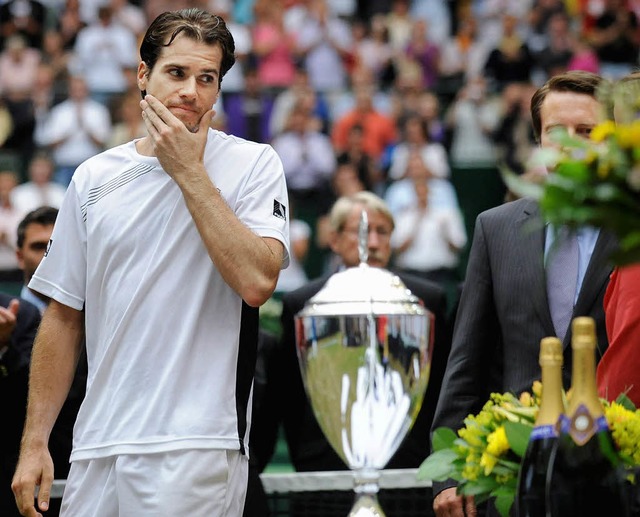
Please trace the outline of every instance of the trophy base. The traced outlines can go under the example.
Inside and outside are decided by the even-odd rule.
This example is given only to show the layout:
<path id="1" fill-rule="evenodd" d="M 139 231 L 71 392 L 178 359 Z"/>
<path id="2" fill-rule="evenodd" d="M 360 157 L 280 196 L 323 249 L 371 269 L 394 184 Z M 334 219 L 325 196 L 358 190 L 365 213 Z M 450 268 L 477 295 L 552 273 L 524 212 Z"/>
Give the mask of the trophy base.
<path id="1" fill-rule="evenodd" d="M 386 517 L 382 509 L 379 504 L 376 496 L 369 494 L 358 494 L 354 505 L 347 517 Z"/>

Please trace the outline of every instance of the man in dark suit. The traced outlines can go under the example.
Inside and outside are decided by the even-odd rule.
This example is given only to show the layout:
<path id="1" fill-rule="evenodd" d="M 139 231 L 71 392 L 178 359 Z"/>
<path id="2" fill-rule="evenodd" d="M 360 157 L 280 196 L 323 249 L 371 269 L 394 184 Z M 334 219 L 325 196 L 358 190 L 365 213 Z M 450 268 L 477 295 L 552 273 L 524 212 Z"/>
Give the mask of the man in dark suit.
<path id="1" fill-rule="evenodd" d="M 10 486 L 18 457 L 23 426 L 25 417 L 29 368 L 32 346 L 40 321 L 40 313 L 36 307 L 24 300 L 0 292 L 0 414 L 2 414 L 2 426 L 3 436 L 0 442 L 0 514 L 4 517 L 20 516 Z"/>
<path id="2" fill-rule="evenodd" d="M 312 281 L 299 289 L 283 295 L 282 328 L 282 339 L 277 360 L 271 361 L 269 377 L 279 384 L 277 403 L 283 412 L 281 416 L 292 463 L 297 471 L 345 470 L 346 466 L 325 438 L 315 418 L 306 396 L 296 354 L 295 343 L 294 316 L 304 307 L 305 303 L 323 287 L 329 277 L 325 276 Z M 403 274 L 399 277 L 433 314 L 435 319 L 433 356 L 429 382 L 422 408 L 412 429 L 388 464 L 386 468 L 410 468 L 419 466 L 429 452 L 429 430 L 450 346 L 451 334 L 446 311 L 447 305 L 445 292 L 438 284 Z M 330 213 L 330 223 L 333 234 L 330 244 L 333 250 L 341 259 L 345 268 L 359 265 L 358 238 L 358 227 L 362 210 L 366 209 L 369 226 L 368 249 L 368 265 L 375 267 L 386 267 L 391 257 L 390 237 L 394 227 L 393 218 L 383 200 L 370 192 L 364 191 L 349 197 L 340 198 L 334 205 Z"/>
<path id="3" fill-rule="evenodd" d="M 538 362 L 540 340 L 547 336 L 564 335 L 564 386 L 568 389 L 571 369 L 570 327 L 556 328 L 548 300 L 555 295 L 547 284 L 545 262 L 552 258 L 552 242 L 555 237 L 555 229 L 544 223 L 537 203 L 529 199 L 519 199 L 484 212 L 477 218 L 464 285 L 456 317 L 451 351 L 433 424 L 433 429 L 444 426 L 457 430 L 462 427 L 464 417 L 479 412 L 492 391 L 518 393 L 531 389 L 533 381 L 541 377 Z M 531 108 L 534 130 L 542 147 L 553 146 L 550 135 L 554 128 L 564 128 L 573 136 L 587 136 L 600 119 L 601 106 L 595 95 L 602 81 L 599 76 L 584 72 L 569 72 L 551 78 L 532 97 Z M 614 239 L 608 234 L 593 228 L 580 228 L 577 233 L 579 255 L 576 287 L 571 289 L 574 306 L 572 316 L 591 316 L 596 320 L 598 335 L 598 360 L 607 348 L 603 309 L 603 297 L 611 270 L 608 258 L 615 245 Z M 434 483 L 434 509 L 438 516 L 476 515 L 473 499 L 456 496 L 456 485 L 452 482 Z"/>
<path id="4" fill-rule="evenodd" d="M 27 213 L 17 227 L 17 255 L 19 266 L 24 275 L 24 284 L 20 294 L 21 298 L 37 308 L 42 316 L 49 303 L 49 298 L 29 289 L 28 284 L 43 258 L 49 243 L 58 212 L 57 207 L 41 206 Z M 71 388 L 49 437 L 49 446 L 54 466 L 55 479 L 66 479 L 69 473 L 73 428 L 79 408 L 85 394 L 87 371 L 86 353 L 84 347 Z M 52 498 L 46 515 L 52 517 L 59 515 L 61 498 Z M 18 424 L 20 432 L 15 443 L 19 446 L 25 415 L 23 410 Z M 24 392 L 23 408 L 26 407 L 27 383 L 26 374 L 19 392 Z M 15 515 L 19 515 L 12 493 L 12 504 L 16 508 Z M 30 358 L 33 341 L 29 345 L 28 358 Z"/>

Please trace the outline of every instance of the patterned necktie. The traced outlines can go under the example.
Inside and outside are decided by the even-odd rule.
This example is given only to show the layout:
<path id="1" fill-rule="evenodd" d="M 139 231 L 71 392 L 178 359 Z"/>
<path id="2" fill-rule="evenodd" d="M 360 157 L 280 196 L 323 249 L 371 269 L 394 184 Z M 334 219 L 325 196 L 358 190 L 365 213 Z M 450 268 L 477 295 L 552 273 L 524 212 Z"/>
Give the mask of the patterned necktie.
<path id="1" fill-rule="evenodd" d="M 547 291 L 549 303 L 549 307 L 557 337 L 563 341 L 569 326 L 573 312 L 578 273 L 579 253 L 577 237 L 575 231 L 571 231 L 566 227 L 562 227 L 557 231 L 554 242 L 549 252 L 546 269 Z"/>

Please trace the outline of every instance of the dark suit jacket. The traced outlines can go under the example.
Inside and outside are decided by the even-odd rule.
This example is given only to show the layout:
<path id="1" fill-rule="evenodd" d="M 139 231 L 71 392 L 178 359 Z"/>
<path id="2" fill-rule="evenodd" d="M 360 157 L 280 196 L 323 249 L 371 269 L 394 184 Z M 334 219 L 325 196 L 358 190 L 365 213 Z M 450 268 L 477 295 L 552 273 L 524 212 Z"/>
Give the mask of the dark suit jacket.
<path id="1" fill-rule="evenodd" d="M 304 306 L 306 302 L 324 286 L 328 276 L 313 281 L 299 289 L 283 295 L 282 335 L 279 357 L 268 376 L 279 384 L 279 405 L 291 461 L 297 471 L 343 470 L 347 467 L 324 437 L 307 399 L 299 367 L 295 345 L 294 317 Z M 409 468 L 419 466 L 429 452 L 429 431 L 451 342 L 450 326 L 446 315 L 447 305 L 445 292 L 438 284 L 401 273 L 400 278 L 435 316 L 434 350 L 429 384 L 421 410 L 410 432 L 388 464 L 387 468 Z"/>
<path id="2" fill-rule="evenodd" d="M 463 290 L 455 321 L 452 347 L 432 428 L 444 426 L 459 430 L 466 415 L 478 413 L 492 391 L 520 393 L 531 388 L 533 382 L 540 378 L 539 349 L 541 339 L 555 334 L 547 299 L 544 266 L 544 246 L 545 232 L 536 201 L 521 199 L 486 211 L 477 218 Z M 574 310 L 574 316 L 592 316 L 596 321 L 598 337 L 598 360 L 608 346 L 604 321 L 603 298 L 612 268 L 607 258 L 616 245 L 614 238 L 601 231 L 592 256 Z M 571 371 L 571 331 L 565 337 L 563 379 L 565 388 L 569 388 Z M 454 483 L 434 483 L 435 494 Z"/>
<path id="3" fill-rule="evenodd" d="M 40 321 L 40 314 L 37 308 L 27 301 L 20 299 L 20 306 L 17 318 L 17 324 L 12 334 L 11 342 L 8 349 L 0 360 L 0 414 L 2 414 L 2 423 L 3 437 L 0 442 L 0 516 L 20 516 L 10 486 L 12 477 L 16 466 L 26 411 L 29 368 L 32 346 Z M 10 300 L 17 298 L 0 292 L 0 306 L 8 307 Z"/>

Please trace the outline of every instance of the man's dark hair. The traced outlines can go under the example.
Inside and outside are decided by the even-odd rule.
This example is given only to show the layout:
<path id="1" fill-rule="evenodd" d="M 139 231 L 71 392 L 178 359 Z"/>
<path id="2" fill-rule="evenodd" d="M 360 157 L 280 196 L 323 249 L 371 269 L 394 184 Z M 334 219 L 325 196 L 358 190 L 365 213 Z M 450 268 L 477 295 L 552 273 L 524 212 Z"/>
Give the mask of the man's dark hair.
<path id="1" fill-rule="evenodd" d="M 17 230 L 17 247 L 21 248 L 24 243 L 27 226 L 31 224 L 37 224 L 45 226 L 52 225 L 55 223 L 58 213 L 58 209 L 50 206 L 43 206 L 29 212 L 22 220 L 19 224 Z"/>
<path id="2" fill-rule="evenodd" d="M 223 19 L 219 16 L 197 8 L 190 8 L 174 11 L 168 11 L 161 14 L 150 24 L 143 38 L 140 48 L 140 58 L 146 65 L 150 74 L 160 55 L 162 48 L 170 46 L 177 36 L 181 34 L 190 39 L 210 45 L 218 44 L 223 52 L 219 81 L 219 87 L 223 77 L 235 62 L 235 42 Z"/>
<path id="3" fill-rule="evenodd" d="M 533 94 L 531 101 L 531 113 L 534 132 L 536 140 L 540 143 L 542 129 L 541 114 L 541 107 L 548 93 L 553 92 L 568 92 L 589 95 L 596 98 L 599 91 L 605 80 L 602 77 L 594 73 L 583 71 L 570 71 L 552 77 L 541 87 Z"/>

